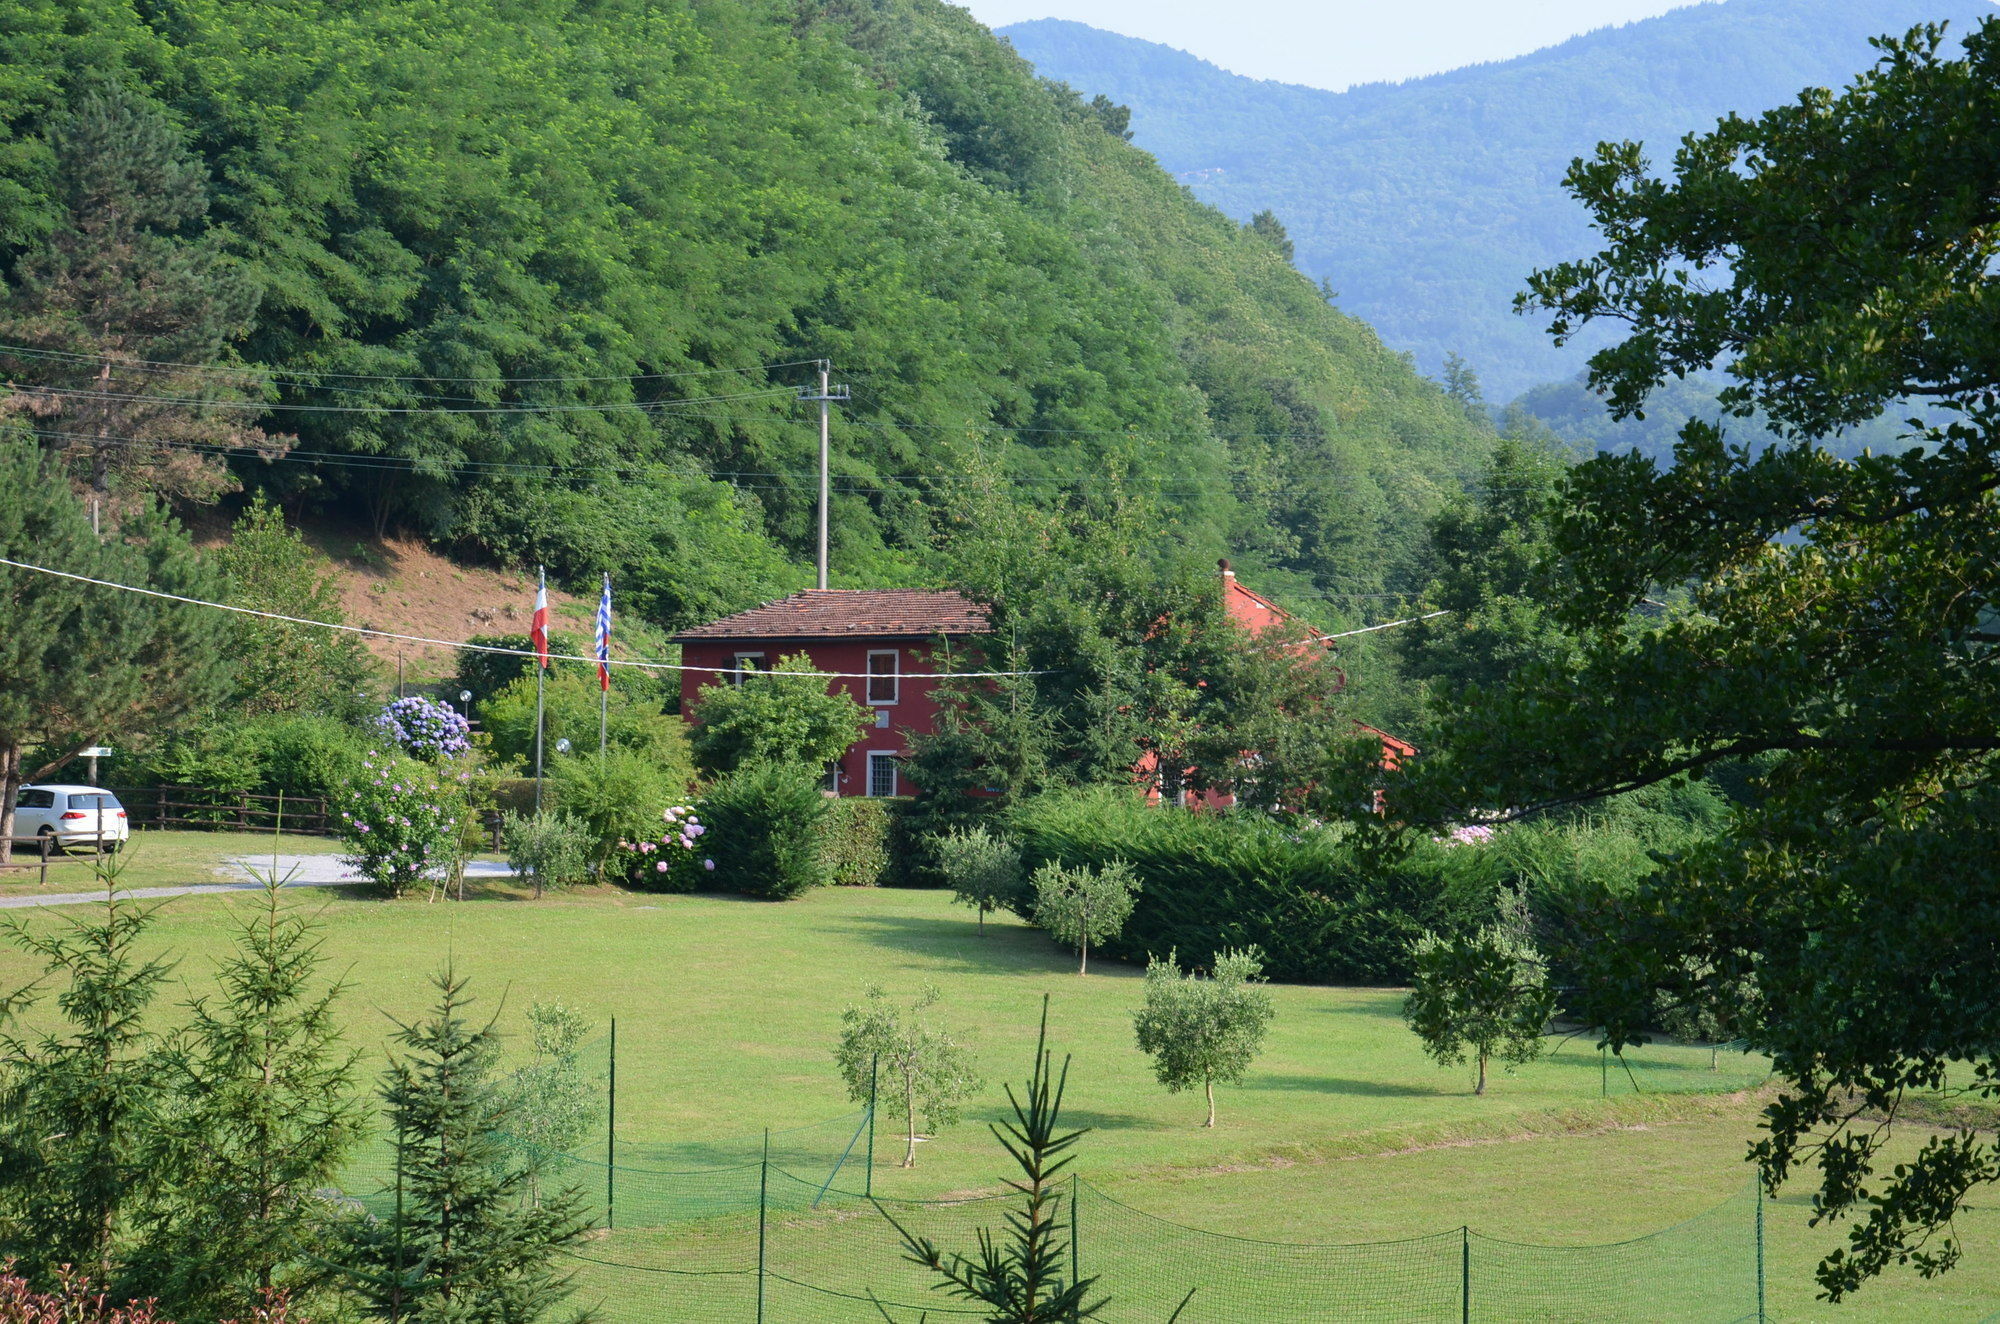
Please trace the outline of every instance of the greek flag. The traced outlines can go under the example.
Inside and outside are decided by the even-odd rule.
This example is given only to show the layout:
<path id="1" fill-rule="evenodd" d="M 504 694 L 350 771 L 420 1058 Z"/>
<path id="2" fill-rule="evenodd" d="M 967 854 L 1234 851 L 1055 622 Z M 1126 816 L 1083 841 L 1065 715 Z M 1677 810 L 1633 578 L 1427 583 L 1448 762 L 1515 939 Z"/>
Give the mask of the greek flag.
<path id="1" fill-rule="evenodd" d="M 609 663 L 609 649 L 612 621 L 611 588 L 608 572 L 604 577 L 602 593 L 596 616 L 595 655 L 597 659 L 601 690 L 608 691 L 610 682 Z"/>

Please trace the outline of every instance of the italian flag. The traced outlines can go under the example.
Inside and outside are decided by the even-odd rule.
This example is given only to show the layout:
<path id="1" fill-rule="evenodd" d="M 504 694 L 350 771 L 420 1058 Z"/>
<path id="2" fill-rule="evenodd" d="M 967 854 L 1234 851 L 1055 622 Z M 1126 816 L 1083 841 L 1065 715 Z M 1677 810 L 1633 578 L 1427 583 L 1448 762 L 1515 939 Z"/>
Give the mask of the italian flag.
<path id="1" fill-rule="evenodd" d="M 545 574 L 538 566 L 538 586 L 531 626 L 531 645 L 542 668 L 547 669 L 549 665 L 548 623 L 549 619 Z"/>

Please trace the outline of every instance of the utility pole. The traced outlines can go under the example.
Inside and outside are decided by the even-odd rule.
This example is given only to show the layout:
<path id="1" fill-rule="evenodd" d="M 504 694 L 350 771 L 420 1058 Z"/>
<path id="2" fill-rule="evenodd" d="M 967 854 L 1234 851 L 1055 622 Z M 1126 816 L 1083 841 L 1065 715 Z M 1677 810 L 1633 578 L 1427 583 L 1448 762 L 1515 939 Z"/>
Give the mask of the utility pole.
<path id="1" fill-rule="evenodd" d="M 830 360 L 818 360 L 818 386 L 816 394 L 811 387 L 800 388 L 799 399 L 819 403 L 819 478 L 817 524 L 817 589 L 828 589 L 830 484 L 829 475 L 830 447 L 830 424 L 829 407 L 831 402 L 846 402 L 851 398 L 849 386 L 830 386 Z"/>

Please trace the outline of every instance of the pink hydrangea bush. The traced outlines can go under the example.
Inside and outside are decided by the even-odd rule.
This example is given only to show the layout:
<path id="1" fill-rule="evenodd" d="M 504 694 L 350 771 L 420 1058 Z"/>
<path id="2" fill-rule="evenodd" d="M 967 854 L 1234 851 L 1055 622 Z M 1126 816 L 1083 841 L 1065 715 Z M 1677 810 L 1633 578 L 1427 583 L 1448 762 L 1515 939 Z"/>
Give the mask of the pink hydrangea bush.
<path id="1" fill-rule="evenodd" d="M 630 886 L 650 891 L 693 892 L 707 887 L 715 866 L 702 841 L 709 831 L 693 805 L 675 805 L 663 811 L 661 831 L 636 841 L 619 841 L 609 863 L 609 872 L 622 876 Z"/>
<path id="2" fill-rule="evenodd" d="M 435 766 L 401 755 L 371 751 L 363 762 L 361 775 L 350 782 L 338 800 L 335 827 L 349 851 L 343 861 L 396 897 L 445 877 L 458 861 L 469 774 Z"/>

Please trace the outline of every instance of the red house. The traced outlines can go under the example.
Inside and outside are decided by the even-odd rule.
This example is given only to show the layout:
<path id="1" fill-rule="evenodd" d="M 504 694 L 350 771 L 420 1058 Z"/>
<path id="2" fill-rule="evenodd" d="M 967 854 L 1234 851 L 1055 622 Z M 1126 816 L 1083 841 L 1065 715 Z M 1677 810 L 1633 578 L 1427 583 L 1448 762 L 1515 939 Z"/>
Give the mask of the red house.
<path id="1" fill-rule="evenodd" d="M 910 736 L 932 732 L 938 710 L 927 678 L 941 669 L 931 656 L 937 642 L 982 634 L 987 628 L 983 609 L 954 591 L 894 590 L 810 590 L 685 631 L 674 638 L 682 647 L 682 674 L 682 713 L 688 716 L 698 705 L 698 688 L 721 680 L 740 683 L 745 671 L 774 667 L 780 658 L 804 652 L 818 671 L 850 674 L 829 683 L 875 713 L 875 727 L 848 749 L 837 765 L 833 790 L 842 795 L 895 796 L 915 791 L 900 771 L 900 759 L 910 754 Z"/>
<path id="2" fill-rule="evenodd" d="M 841 795 L 895 796 L 915 793 L 899 765 L 911 752 L 911 737 L 932 732 L 938 711 L 928 678 L 946 669 L 933 654 L 938 640 L 955 641 L 986 632 L 984 609 L 952 590 L 809 590 L 679 633 L 673 640 L 682 646 L 681 713 L 691 719 L 701 686 L 720 682 L 740 683 L 747 672 L 774 667 L 780 658 L 805 653 L 817 671 L 846 674 L 829 682 L 875 713 L 875 726 L 850 747 L 836 765 L 832 790 Z M 1293 620 L 1282 608 L 1241 585 L 1225 560 L 1221 565 L 1224 606 L 1233 620 L 1254 634 Z M 1415 752 L 1414 748 L 1388 734 L 1362 727 L 1382 740 L 1385 767 Z M 1334 641 L 1314 631 L 1315 642 L 1331 649 Z"/>

